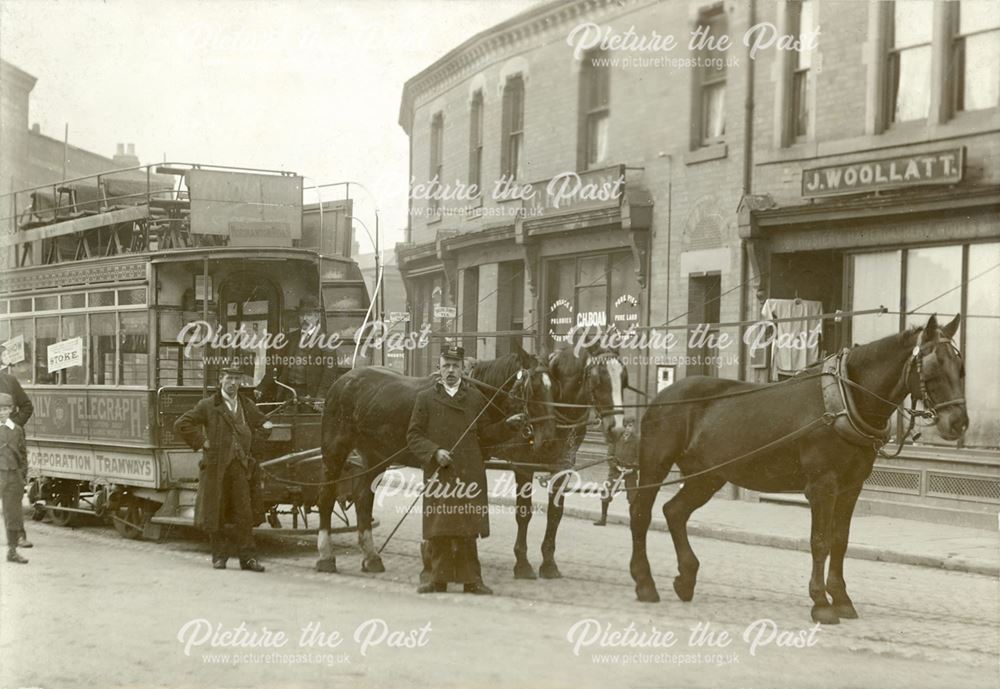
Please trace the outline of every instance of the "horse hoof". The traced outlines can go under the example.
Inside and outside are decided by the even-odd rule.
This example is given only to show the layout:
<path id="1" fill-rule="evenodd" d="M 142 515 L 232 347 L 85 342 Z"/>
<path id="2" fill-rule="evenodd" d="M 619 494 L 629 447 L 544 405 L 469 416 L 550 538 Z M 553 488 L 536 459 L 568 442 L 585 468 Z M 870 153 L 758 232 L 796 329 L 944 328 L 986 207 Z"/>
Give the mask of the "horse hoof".
<path id="1" fill-rule="evenodd" d="M 647 585 L 636 585 L 636 592 L 637 598 L 640 602 L 649 603 L 658 603 L 660 599 L 659 595 L 654 585 L 651 583 Z"/>
<path id="2" fill-rule="evenodd" d="M 539 571 L 539 575 L 544 579 L 557 579 L 562 577 L 562 575 L 555 563 L 543 563 Z"/>
<path id="3" fill-rule="evenodd" d="M 527 562 L 514 564 L 514 575 L 515 579 L 536 580 L 538 576 L 533 567 Z"/>
<path id="4" fill-rule="evenodd" d="M 832 606 L 820 606 L 814 605 L 811 612 L 812 620 L 821 624 L 833 625 L 839 624 L 840 619 Z"/>
<path id="5" fill-rule="evenodd" d="M 380 557 L 373 557 L 375 558 L 367 559 L 362 561 L 362 571 L 370 573 L 384 573 L 386 570 Z"/>
<path id="6" fill-rule="evenodd" d="M 336 560 L 334 559 L 321 559 L 316 562 L 315 568 L 317 572 L 332 573 L 337 573 Z"/>
<path id="7" fill-rule="evenodd" d="M 681 577 L 674 578 L 673 587 L 679 599 L 684 602 L 690 602 L 693 598 L 695 586 L 695 582 L 690 580 L 686 580 Z"/>
<path id="8" fill-rule="evenodd" d="M 846 604 L 837 604 L 833 605 L 833 610 L 839 619 L 858 619 L 859 616 L 855 608 L 851 602 Z"/>

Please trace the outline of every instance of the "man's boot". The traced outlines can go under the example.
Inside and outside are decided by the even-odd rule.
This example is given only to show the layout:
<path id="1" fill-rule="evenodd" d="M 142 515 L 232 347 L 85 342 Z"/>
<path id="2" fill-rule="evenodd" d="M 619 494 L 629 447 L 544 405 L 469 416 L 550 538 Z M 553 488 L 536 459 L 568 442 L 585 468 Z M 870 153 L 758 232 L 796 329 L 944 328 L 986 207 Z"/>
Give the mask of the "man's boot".
<path id="1" fill-rule="evenodd" d="M 22 529 L 18 535 L 17 548 L 32 548 L 33 544 L 27 540 L 26 532 Z"/>
<path id="2" fill-rule="evenodd" d="M 593 522 L 593 525 L 598 526 L 605 526 L 607 523 L 607 515 L 610 503 L 610 501 L 602 500 L 601 503 L 601 516 L 598 521 Z"/>
<path id="3" fill-rule="evenodd" d="M 8 542 L 7 561 L 10 562 L 20 564 L 27 564 L 28 560 L 19 555 L 16 550 L 16 546 L 19 535 L 19 531 L 7 530 L 7 544 Z"/>

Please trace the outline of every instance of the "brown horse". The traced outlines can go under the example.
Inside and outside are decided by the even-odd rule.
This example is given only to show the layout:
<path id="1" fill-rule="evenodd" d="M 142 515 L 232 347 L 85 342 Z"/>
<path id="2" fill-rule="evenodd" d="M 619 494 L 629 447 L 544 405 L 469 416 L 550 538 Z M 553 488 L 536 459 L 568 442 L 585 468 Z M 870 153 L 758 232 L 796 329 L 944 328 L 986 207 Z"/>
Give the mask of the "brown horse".
<path id="1" fill-rule="evenodd" d="M 418 378 L 405 376 L 393 370 L 379 367 L 365 367 L 348 371 L 332 385 L 326 396 L 322 424 L 322 446 L 324 482 L 318 501 L 320 520 L 317 543 L 319 552 L 317 571 L 337 572 L 329 534 L 335 492 L 333 481 L 353 478 L 355 507 L 358 523 L 358 540 L 363 553 L 362 570 L 370 572 L 384 572 L 384 565 L 375 547 L 372 534 L 373 486 L 391 465 L 422 466 L 407 449 L 406 434 L 415 399 L 419 391 L 435 384 L 435 377 Z M 518 434 L 501 445 L 490 448 L 493 455 L 516 462 L 529 462 L 550 452 L 555 435 L 552 411 L 552 386 L 547 367 L 533 356 L 520 349 L 499 359 L 476 363 L 471 374 L 471 382 L 480 386 L 490 403 L 483 415 L 491 424 L 512 414 L 526 413 L 530 433 Z M 364 462 L 364 469 L 349 466 L 347 459 L 352 450 L 357 450 Z"/>
<path id="2" fill-rule="evenodd" d="M 854 506 L 875 462 L 877 450 L 888 437 L 889 419 L 908 394 L 929 408 L 942 438 L 957 440 L 969 426 L 964 397 L 964 370 L 962 357 L 952 341 L 960 321 L 959 315 L 941 329 L 933 315 L 924 328 L 915 328 L 845 351 L 836 370 L 831 360 L 792 379 L 768 386 L 699 376 L 686 378 L 659 393 L 642 419 L 639 489 L 630 511 L 633 548 L 630 568 L 640 602 L 659 601 L 646 553 L 646 536 L 659 486 L 675 463 L 686 478 L 680 491 L 662 507 L 676 550 L 679 574 L 674 581 L 675 594 L 684 602 L 693 598 L 699 563 L 688 541 L 687 524 L 690 515 L 709 500 L 727 481 L 759 492 L 803 490 L 811 508 L 812 573 L 809 585 L 813 621 L 830 624 L 858 616 L 844 582 L 843 567 Z M 829 576 L 824 574 L 829 556 Z"/>
<path id="3" fill-rule="evenodd" d="M 557 532 L 564 512 L 564 492 L 576 460 L 576 454 L 584 439 L 592 410 L 600 417 L 605 438 L 610 443 L 622 432 L 624 419 L 623 392 L 628 385 L 627 370 L 616 351 L 594 345 L 589 347 L 566 347 L 547 357 L 555 388 L 555 413 L 557 420 L 557 440 L 553 454 L 544 459 L 552 466 L 553 479 L 549 485 L 546 528 L 541 547 L 543 561 L 537 576 L 527 557 L 527 531 L 532 516 L 531 471 L 515 470 L 517 535 L 514 549 L 515 557 L 514 576 L 521 579 L 558 578 L 562 576 L 554 557 Z"/>

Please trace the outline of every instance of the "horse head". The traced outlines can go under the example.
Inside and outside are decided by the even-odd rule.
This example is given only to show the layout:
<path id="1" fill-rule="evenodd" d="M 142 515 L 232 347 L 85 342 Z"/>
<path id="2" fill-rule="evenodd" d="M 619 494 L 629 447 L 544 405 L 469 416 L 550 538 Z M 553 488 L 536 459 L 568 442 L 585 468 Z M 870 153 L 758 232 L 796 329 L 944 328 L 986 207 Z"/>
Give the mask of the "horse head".
<path id="1" fill-rule="evenodd" d="M 945 440 L 958 440 L 969 426 L 965 397 L 965 374 L 963 357 L 953 341 L 961 320 L 960 313 L 942 328 L 938 325 L 936 315 L 932 315 L 924 328 L 914 331 L 915 343 L 905 373 L 905 384 L 913 400 L 922 400 L 925 408 L 932 414 L 938 432 Z"/>
<path id="2" fill-rule="evenodd" d="M 545 358 L 535 356 L 526 352 L 519 345 L 515 345 L 515 352 L 520 360 L 521 370 L 517 373 L 515 385 L 511 397 L 523 406 L 522 412 L 527 414 L 533 454 L 542 454 L 548 451 L 556 439 L 556 433 L 554 409 L 555 399 L 553 382 Z"/>
<path id="3" fill-rule="evenodd" d="M 564 348 L 549 356 L 549 366 L 553 373 L 557 403 L 594 406 L 601 419 L 605 439 L 612 443 L 624 429 L 624 406 L 623 393 L 628 384 L 627 370 L 616 349 L 605 347 L 596 341 L 585 345 L 578 342 L 573 346 Z"/>

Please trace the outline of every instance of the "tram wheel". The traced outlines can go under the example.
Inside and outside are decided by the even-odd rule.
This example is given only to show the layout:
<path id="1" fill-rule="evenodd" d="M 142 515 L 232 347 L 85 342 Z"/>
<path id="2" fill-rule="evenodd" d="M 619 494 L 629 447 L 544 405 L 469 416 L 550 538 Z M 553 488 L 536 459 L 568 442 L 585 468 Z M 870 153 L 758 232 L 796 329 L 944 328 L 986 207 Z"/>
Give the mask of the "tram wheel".
<path id="1" fill-rule="evenodd" d="M 47 511 L 50 521 L 57 526 L 70 527 L 75 526 L 79 513 L 48 509 Z M 54 504 L 58 506 L 73 508 L 78 508 L 80 500 L 78 492 L 74 491 L 62 492 L 55 496 Z"/>
<path id="2" fill-rule="evenodd" d="M 153 515 L 153 510 L 149 509 L 146 500 L 132 496 L 125 496 L 121 501 L 118 507 L 111 515 L 112 522 L 116 530 L 124 538 L 131 540 L 138 540 L 142 538 L 145 527 Z"/>

